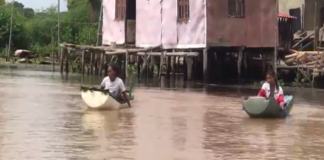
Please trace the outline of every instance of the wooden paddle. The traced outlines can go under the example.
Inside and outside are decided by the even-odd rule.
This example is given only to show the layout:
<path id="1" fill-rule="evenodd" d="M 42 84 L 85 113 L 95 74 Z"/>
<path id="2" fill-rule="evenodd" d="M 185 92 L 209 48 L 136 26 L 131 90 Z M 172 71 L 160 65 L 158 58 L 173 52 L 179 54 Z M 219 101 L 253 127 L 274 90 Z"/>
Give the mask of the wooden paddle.
<path id="1" fill-rule="evenodd" d="M 243 99 L 241 100 L 246 100 L 250 97 L 245 96 L 241 98 Z M 242 110 L 246 110 L 245 109 L 242 103 Z"/>

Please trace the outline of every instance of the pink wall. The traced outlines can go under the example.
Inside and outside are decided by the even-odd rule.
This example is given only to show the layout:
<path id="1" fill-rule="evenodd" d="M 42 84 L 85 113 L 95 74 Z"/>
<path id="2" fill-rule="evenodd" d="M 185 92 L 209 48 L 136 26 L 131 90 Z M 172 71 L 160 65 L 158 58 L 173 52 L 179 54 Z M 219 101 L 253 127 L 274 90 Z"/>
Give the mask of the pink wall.
<path id="1" fill-rule="evenodd" d="M 136 46 L 141 47 L 153 47 L 160 46 L 161 44 L 161 23 L 162 25 L 161 18 L 161 5 L 160 0 L 136 0 Z"/>
<path id="2" fill-rule="evenodd" d="M 206 26 L 205 5 L 205 0 L 190 0 L 190 18 L 189 23 L 185 24 L 178 24 L 178 47 L 176 48 L 202 48 L 206 46 L 206 35 L 205 37 L 206 31 Z M 173 0 L 168 0 L 171 1 Z"/>
<path id="3" fill-rule="evenodd" d="M 162 1 L 162 32 L 161 30 L 162 38 L 162 47 L 165 48 L 176 48 L 178 43 L 178 32 L 177 13 L 177 0 L 171 1 L 173 0 L 164 0 L 166 1 Z"/>
<path id="4" fill-rule="evenodd" d="M 125 22 L 123 21 L 115 21 L 115 0 L 103 0 L 103 21 L 102 32 L 103 36 L 102 37 L 102 41 L 103 45 L 109 45 L 111 41 L 112 42 L 116 42 L 117 44 L 121 44 L 125 43 Z"/>
<path id="5" fill-rule="evenodd" d="M 162 45 L 163 48 L 200 48 L 205 47 L 206 43 L 205 32 L 206 28 L 205 19 L 206 21 L 205 12 L 205 7 L 204 0 L 190 0 L 190 21 L 186 24 L 177 24 L 177 0 L 163 0 L 162 3 L 158 0 L 137 0 L 136 9 L 137 13 L 136 22 L 136 46 L 141 47 L 151 47 L 158 46 Z"/>

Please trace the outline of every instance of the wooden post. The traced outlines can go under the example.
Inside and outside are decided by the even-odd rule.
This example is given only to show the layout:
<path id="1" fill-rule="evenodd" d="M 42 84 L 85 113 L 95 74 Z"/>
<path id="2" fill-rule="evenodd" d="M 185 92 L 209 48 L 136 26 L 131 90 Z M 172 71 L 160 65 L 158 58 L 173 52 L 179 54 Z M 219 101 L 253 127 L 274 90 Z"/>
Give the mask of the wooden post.
<path id="1" fill-rule="evenodd" d="M 94 56 L 93 58 L 93 52 L 91 52 L 90 55 L 90 72 L 92 76 L 94 74 L 93 69 L 94 68 L 93 65 L 93 60 Z"/>
<path id="2" fill-rule="evenodd" d="M 126 52 L 125 57 L 126 55 L 125 60 L 125 74 L 127 80 L 129 77 L 128 69 L 129 61 L 129 53 L 127 49 Z"/>
<path id="3" fill-rule="evenodd" d="M 203 51 L 203 75 L 205 83 L 208 82 L 208 48 L 205 48 Z"/>
<path id="4" fill-rule="evenodd" d="M 54 43 L 53 38 L 54 40 L 53 35 L 53 31 L 51 28 L 51 37 L 52 51 L 52 69 L 54 73 L 55 71 L 55 65 L 54 52 Z"/>
<path id="5" fill-rule="evenodd" d="M 8 47 L 8 45 L 6 45 L 6 50 L 5 48 L 6 56 L 6 62 L 8 62 L 9 61 L 8 56 L 9 52 Z"/>
<path id="6" fill-rule="evenodd" d="M 217 71 L 216 69 L 217 73 L 217 81 L 219 84 L 222 80 L 222 65 L 224 57 L 226 54 L 227 53 L 222 52 L 218 52 L 217 54 L 216 52 L 217 62 Z"/>
<path id="7" fill-rule="evenodd" d="M 192 71 L 192 80 L 197 80 L 197 76 L 196 78 L 197 75 L 196 73 L 197 63 L 197 57 L 193 57 Z"/>
<path id="8" fill-rule="evenodd" d="M 192 80 L 192 69 L 193 61 L 191 57 L 189 57 L 185 56 L 184 59 L 184 61 L 186 61 L 187 68 L 186 72 L 187 70 L 187 76 L 188 80 Z"/>
<path id="9" fill-rule="evenodd" d="M 171 56 L 167 56 L 167 71 L 166 75 L 167 79 L 170 79 L 171 65 Z"/>
<path id="10" fill-rule="evenodd" d="M 278 46 L 278 41 L 279 37 L 278 32 L 279 34 L 278 30 L 278 26 L 277 21 L 278 21 L 276 17 L 275 26 L 275 39 L 274 54 L 274 63 L 273 68 L 276 74 L 277 72 L 277 56 L 278 52 L 277 54 L 278 48 L 277 50 Z M 279 5 L 278 1 L 280 0 L 276 0 L 276 15 L 279 11 L 278 12 Z"/>
<path id="11" fill-rule="evenodd" d="M 318 37 L 318 26 L 317 22 L 318 18 L 318 10 L 319 12 L 318 7 L 318 0 L 315 0 L 314 5 L 315 5 L 314 8 L 315 8 L 314 11 L 315 12 L 314 15 L 314 34 L 315 32 L 314 39 L 314 51 L 318 50 L 317 49 Z"/>
<path id="12" fill-rule="evenodd" d="M 261 54 L 262 58 L 262 70 L 264 74 L 266 71 L 266 55 L 265 54 Z"/>
<path id="13" fill-rule="evenodd" d="M 240 83 L 241 77 L 241 72 L 242 60 L 243 52 L 243 48 L 240 48 L 237 54 L 238 59 L 237 60 L 237 72 L 238 70 L 237 74 L 238 72 L 238 78 L 237 76 L 238 83 Z"/>
<path id="14" fill-rule="evenodd" d="M 187 67 L 188 69 L 186 59 L 184 55 L 183 60 L 183 77 L 184 81 L 187 81 L 188 80 L 188 76 Z"/>
<path id="15" fill-rule="evenodd" d="M 147 52 L 145 52 L 145 54 L 143 63 L 140 73 L 141 75 L 146 68 L 147 70 L 147 65 L 148 61 L 151 56 L 152 55 L 147 55 Z"/>
<path id="16" fill-rule="evenodd" d="M 99 71 L 99 75 L 102 76 L 103 75 L 103 71 L 104 67 L 103 68 L 104 64 L 103 65 L 104 61 L 104 55 L 103 51 L 100 55 L 100 62 L 99 66 L 100 64 L 99 69 L 100 67 Z"/>
<path id="17" fill-rule="evenodd" d="M 10 55 L 12 42 L 12 35 L 13 21 L 14 7 L 14 2 L 16 1 L 12 0 L 11 8 L 11 12 L 10 27 L 9 41 L 8 48 L 7 57 L 7 61 L 11 60 L 10 59 Z"/>
<path id="18" fill-rule="evenodd" d="M 172 56 L 172 69 L 173 77 L 175 80 L 176 74 L 176 56 Z"/>
<path id="19" fill-rule="evenodd" d="M 61 47 L 60 51 L 61 49 L 60 58 L 60 73 L 63 74 L 63 64 L 64 58 L 63 60 L 65 53 L 66 49 L 64 47 Z"/>
<path id="20" fill-rule="evenodd" d="M 97 75 L 98 75 L 98 54 L 96 53 L 94 53 L 94 74 Z"/>
<path id="21" fill-rule="evenodd" d="M 65 65 L 65 71 L 67 75 L 69 72 L 69 58 L 70 50 L 68 50 L 66 54 L 65 52 L 65 62 L 66 60 Z"/>
<path id="22" fill-rule="evenodd" d="M 107 55 L 105 55 L 106 64 L 105 67 L 105 72 L 104 76 L 106 76 L 108 74 L 109 60 L 109 56 Z"/>
<path id="23" fill-rule="evenodd" d="M 141 69 L 141 57 L 139 56 L 137 56 L 137 72 L 138 78 L 140 78 L 141 72 L 140 73 Z"/>
<path id="24" fill-rule="evenodd" d="M 101 46 L 102 44 L 101 39 L 102 41 L 102 31 L 103 15 L 103 0 L 101 0 L 100 10 L 99 15 L 99 20 L 97 33 L 97 37 L 96 46 Z"/>
<path id="25" fill-rule="evenodd" d="M 180 66 L 179 68 L 180 64 L 179 61 L 180 57 L 178 56 L 176 56 L 176 64 L 177 68 L 176 66 L 176 72 L 179 72 L 179 70 Z"/>
<path id="26" fill-rule="evenodd" d="M 150 64 L 150 73 L 149 71 L 150 78 L 153 78 L 154 74 L 155 61 L 155 57 L 151 55 L 151 57 L 150 61 L 151 59 Z"/>
<path id="27" fill-rule="evenodd" d="M 245 52 L 244 54 L 243 52 L 243 57 L 244 71 L 244 79 L 248 79 L 248 71 L 247 58 L 247 52 Z"/>
<path id="28" fill-rule="evenodd" d="M 85 55 L 85 51 L 82 51 L 82 57 L 81 61 L 82 65 L 81 63 L 82 67 L 81 65 L 82 69 L 82 75 L 84 75 L 84 71 L 85 67 L 84 64 L 85 66 L 84 61 Z"/>
<path id="29" fill-rule="evenodd" d="M 164 53 L 165 52 L 161 51 L 160 60 L 159 74 L 159 78 L 161 81 L 162 68 L 163 68 L 164 58 Z"/>

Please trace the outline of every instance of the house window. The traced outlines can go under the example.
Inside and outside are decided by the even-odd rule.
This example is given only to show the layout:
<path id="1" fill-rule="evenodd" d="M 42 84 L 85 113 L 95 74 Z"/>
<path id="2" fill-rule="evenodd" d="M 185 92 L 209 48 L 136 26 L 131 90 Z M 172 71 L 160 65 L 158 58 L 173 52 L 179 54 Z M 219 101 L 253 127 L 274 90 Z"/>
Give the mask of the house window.
<path id="1" fill-rule="evenodd" d="M 190 15 L 190 11 L 189 0 L 178 0 L 178 21 L 183 23 L 187 23 L 189 20 Z"/>
<path id="2" fill-rule="evenodd" d="M 245 16 L 245 0 L 228 0 L 228 17 L 233 18 L 244 18 Z"/>
<path id="3" fill-rule="evenodd" d="M 115 20 L 120 21 L 125 20 L 126 16 L 126 0 L 115 0 Z"/>

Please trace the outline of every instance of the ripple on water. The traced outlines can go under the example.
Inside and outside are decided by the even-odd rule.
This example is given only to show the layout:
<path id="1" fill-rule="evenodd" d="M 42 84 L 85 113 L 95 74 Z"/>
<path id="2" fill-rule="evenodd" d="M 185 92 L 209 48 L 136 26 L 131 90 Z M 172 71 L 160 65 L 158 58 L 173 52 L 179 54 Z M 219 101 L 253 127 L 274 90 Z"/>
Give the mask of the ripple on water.
<path id="1" fill-rule="evenodd" d="M 133 104 L 134 108 L 117 111 L 92 111 L 84 110 L 85 106 L 80 97 L 79 92 L 80 83 L 62 82 L 61 76 L 47 72 L 38 72 L 10 70 L 0 74 L 0 83 L 1 87 L 0 94 L 0 159 L 56 159 L 83 159 L 100 160 L 104 159 L 119 160 L 133 159 L 140 160 L 189 160 L 240 159 L 255 160 L 268 159 L 285 159 L 289 160 L 320 159 L 324 156 L 323 120 L 324 111 L 319 98 L 313 97 L 314 101 L 310 102 L 305 100 L 304 94 L 296 94 L 296 104 L 291 112 L 291 116 L 286 119 L 271 120 L 267 119 L 250 119 L 241 108 L 241 93 L 222 89 L 206 94 L 202 89 L 188 90 L 184 92 L 179 89 L 167 90 L 143 88 L 139 87 L 135 89 L 136 99 Z M 80 77 L 73 76 L 70 82 L 81 82 Z M 324 96 L 319 91 L 315 96 Z"/>

